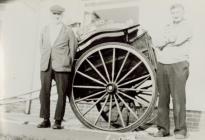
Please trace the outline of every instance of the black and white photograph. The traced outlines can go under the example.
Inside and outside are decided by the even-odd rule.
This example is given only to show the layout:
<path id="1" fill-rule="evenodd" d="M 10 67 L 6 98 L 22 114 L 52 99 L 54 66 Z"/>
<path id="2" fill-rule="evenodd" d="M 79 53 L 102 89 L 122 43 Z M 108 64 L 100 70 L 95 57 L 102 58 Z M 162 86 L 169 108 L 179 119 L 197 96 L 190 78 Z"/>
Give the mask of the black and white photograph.
<path id="1" fill-rule="evenodd" d="M 0 0 L 0 140 L 104 140 L 175 140 L 179 139 L 192 140 L 202 140 L 205 132 L 205 96 L 204 92 L 205 76 L 205 45 L 204 40 L 205 26 L 205 1 L 200 0 L 83 0 Z"/>

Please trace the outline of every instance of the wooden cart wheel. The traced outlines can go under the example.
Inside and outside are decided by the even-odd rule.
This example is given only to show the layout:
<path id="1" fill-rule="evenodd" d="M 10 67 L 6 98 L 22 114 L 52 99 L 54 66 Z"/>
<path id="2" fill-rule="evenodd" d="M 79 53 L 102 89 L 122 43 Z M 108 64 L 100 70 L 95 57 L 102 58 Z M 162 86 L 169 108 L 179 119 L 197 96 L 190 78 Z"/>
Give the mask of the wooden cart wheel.
<path id="1" fill-rule="evenodd" d="M 70 103 L 73 110 L 78 119 L 85 125 L 88 127 L 108 131 L 117 131 L 126 132 L 137 128 L 150 116 L 156 100 L 156 83 L 155 72 L 146 57 L 135 48 L 127 44 L 110 42 L 111 43 L 104 43 L 91 48 L 82 55 L 76 62 L 72 85 L 72 93 L 70 99 Z"/>

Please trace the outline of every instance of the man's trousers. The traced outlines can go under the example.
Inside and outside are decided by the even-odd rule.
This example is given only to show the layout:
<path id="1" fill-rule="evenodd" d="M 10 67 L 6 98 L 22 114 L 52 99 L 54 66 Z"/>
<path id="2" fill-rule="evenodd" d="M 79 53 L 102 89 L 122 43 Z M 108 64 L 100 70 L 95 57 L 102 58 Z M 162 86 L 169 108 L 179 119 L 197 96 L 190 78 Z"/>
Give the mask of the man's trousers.
<path id="1" fill-rule="evenodd" d="M 162 129 L 161 128 L 165 130 L 165 132 L 169 133 L 170 129 L 169 110 L 170 99 L 170 95 L 171 95 L 173 104 L 173 113 L 174 117 L 175 131 L 174 129 L 175 134 L 178 133 L 185 135 L 186 135 L 187 131 L 186 122 L 186 98 L 185 91 L 186 83 L 189 73 L 189 64 L 187 61 L 171 64 L 163 64 L 159 63 L 158 65 L 157 72 L 157 82 L 159 94 L 158 111 L 158 117 L 157 124 L 159 129 Z"/>
<path id="2" fill-rule="evenodd" d="M 54 119 L 57 120 L 63 120 L 64 115 L 65 111 L 66 101 L 66 97 L 69 93 L 70 95 L 71 87 L 70 83 L 71 79 L 71 75 L 70 72 L 56 72 L 53 70 L 52 69 L 51 62 L 49 62 L 49 67 L 47 71 L 41 71 L 41 81 L 40 100 L 40 105 L 41 103 L 40 112 L 40 117 L 45 119 L 49 119 L 50 117 L 50 95 L 52 83 L 53 78 L 56 82 L 56 86 L 57 88 L 58 97 L 56 106 Z"/>

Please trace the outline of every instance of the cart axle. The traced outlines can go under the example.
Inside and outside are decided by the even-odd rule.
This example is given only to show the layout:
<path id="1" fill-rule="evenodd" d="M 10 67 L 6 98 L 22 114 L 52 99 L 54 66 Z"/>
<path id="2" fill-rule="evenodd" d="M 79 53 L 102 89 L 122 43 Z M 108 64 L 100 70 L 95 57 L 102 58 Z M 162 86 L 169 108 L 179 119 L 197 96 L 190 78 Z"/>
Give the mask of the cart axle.
<path id="1" fill-rule="evenodd" d="M 110 94 L 116 94 L 117 92 L 117 85 L 113 83 L 109 83 L 106 87 L 106 91 Z"/>

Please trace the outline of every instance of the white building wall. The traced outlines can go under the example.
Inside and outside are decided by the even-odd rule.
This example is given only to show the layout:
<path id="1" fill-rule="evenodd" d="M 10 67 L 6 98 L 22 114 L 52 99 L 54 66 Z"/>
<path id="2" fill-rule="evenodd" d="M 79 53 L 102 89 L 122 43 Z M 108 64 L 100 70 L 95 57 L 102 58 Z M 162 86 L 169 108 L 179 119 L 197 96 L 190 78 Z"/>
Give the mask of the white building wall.
<path id="1" fill-rule="evenodd" d="M 21 1 L 18 1 L 6 4 L 3 17 L 2 28 L 2 49 L 4 56 L 4 64 L 2 70 L 4 74 L 2 79 L 4 79 L 4 96 L 11 96 L 22 92 L 28 90 L 32 88 L 33 79 L 33 75 L 35 55 L 35 49 L 37 46 L 37 23 L 36 25 L 37 19 L 36 11 L 35 11 L 27 5 Z"/>

